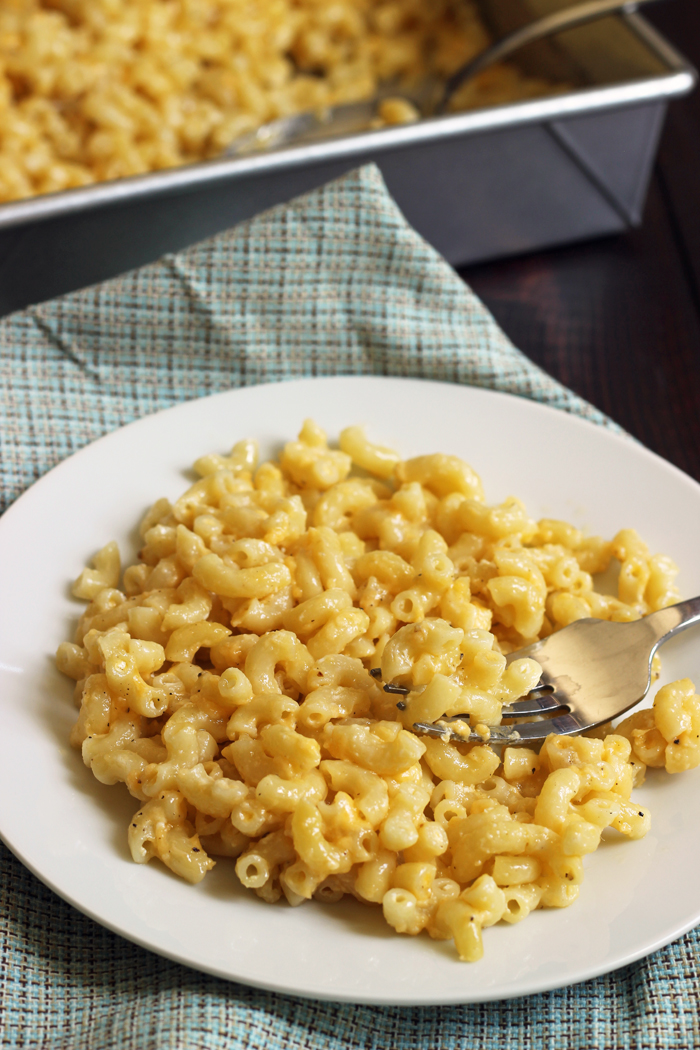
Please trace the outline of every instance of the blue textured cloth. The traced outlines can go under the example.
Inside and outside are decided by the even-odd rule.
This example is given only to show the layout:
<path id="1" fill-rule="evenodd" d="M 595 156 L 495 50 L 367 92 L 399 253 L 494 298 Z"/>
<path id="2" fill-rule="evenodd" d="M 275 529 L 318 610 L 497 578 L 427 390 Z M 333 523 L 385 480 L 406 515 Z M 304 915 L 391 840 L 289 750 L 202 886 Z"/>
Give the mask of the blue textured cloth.
<path id="1" fill-rule="evenodd" d="M 180 401 L 244 385 L 312 375 L 379 374 L 422 377 L 489 387 L 534 398 L 612 427 L 609 420 L 542 372 L 512 346 L 476 297 L 434 251 L 406 223 L 371 166 L 185 251 L 112 281 L 18 313 L 0 323 L 0 511 L 54 464 L 95 438 L 127 422 Z M 397 1009 L 307 1002 L 230 984 L 162 959 L 106 931 L 52 894 L 0 845 L 0 1046 L 8 1048 L 162 1050 L 374 1048 L 381 1050 L 511 1050 L 542 1047 L 677 1050 L 700 1046 L 698 1015 L 698 932 L 643 961 L 587 984 L 524 999 L 466 1007 Z"/>

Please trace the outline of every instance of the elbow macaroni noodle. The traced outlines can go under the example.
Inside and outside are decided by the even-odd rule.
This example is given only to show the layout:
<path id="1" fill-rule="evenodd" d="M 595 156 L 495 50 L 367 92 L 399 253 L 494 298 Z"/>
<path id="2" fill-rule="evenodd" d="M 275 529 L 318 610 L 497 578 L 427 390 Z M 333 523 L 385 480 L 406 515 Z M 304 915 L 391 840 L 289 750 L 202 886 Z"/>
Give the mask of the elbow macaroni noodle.
<path id="1" fill-rule="evenodd" d="M 166 168 L 216 157 L 237 137 L 275 118 L 373 97 L 380 83 L 396 83 L 398 90 L 428 75 L 444 78 L 489 43 L 475 6 L 466 0 L 284 0 L 4 0 L 0 8 L 0 202 Z M 560 91 L 542 79 L 525 76 L 509 63 L 487 69 L 457 93 L 454 108 L 465 109 Z M 374 125 L 405 123 L 419 118 L 416 109 L 403 98 L 384 99 Z"/>
<path id="2" fill-rule="evenodd" d="M 482 929 L 498 922 L 517 923 L 537 908 L 567 906 L 577 898 L 583 877 L 583 857 L 597 848 L 606 827 L 635 840 L 647 833 L 650 815 L 630 797 L 650 765 L 675 773 L 700 763 L 700 699 L 687 678 L 660 689 L 652 710 L 631 715 L 616 731 L 547 739 L 539 752 L 519 745 L 496 751 L 488 745 L 488 726 L 500 723 L 502 705 L 528 691 L 539 679 L 540 667 L 530 658 L 507 664 L 504 655 L 585 615 L 627 621 L 677 601 L 674 563 L 650 552 L 635 531 L 624 529 L 608 543 L 557 520 L 532 520 L 518 499 L 489 507 L 476 473 L 455 456 L 434 453 L 407 460 L 369 441 L 358 426 L 342 431 L 339 450 L 329 449 L 324 431 L 309 420 L 275 463 L 258 464 L 255 442 L 240 441 L 228 456 L 204 456 L 194 465 L 199 478 L 174 504 L 159 499 L 142 520 L 140 561 L 122 572 L 116 543 L 106 545 L 77 579 L 72 592 L 88 603 L 73 643 L 60 644 L 57 666 L 74 680 L 80 713 L 70 739 L 100 782 L 123 783 L 140 803 L 127 835 L 134 860 L 142 864 L 155 857 L 192 884 L 201 881 L 218 856 L 234 858 L 237 878 L 266 902 L 338 901 L 345 893 L 380 907 L 395 931 L 453 940 L 460 958 L 476 961 L 482 954 Z M 415 735 L 412 724 L 455 714 L 466 716 L 486 742 L 474 745 Z M 593 580 L 615 558 L 620 564 L 618 598 L 596 592 Z M 382 688 L 379 679 L 409 689 L 404 702 Z"/>

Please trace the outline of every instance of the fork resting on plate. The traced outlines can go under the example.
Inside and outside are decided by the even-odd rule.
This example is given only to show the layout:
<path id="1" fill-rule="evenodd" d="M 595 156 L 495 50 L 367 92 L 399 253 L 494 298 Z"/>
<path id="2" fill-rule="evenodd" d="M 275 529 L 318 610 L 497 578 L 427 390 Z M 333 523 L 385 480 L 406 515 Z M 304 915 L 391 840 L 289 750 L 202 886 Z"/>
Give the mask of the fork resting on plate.
<path id="1" fill-rule="evenodd" d="M 502 707 L 503 719 L 547 714 L 551 717 L 504 726 L 489 727 L 488 740 L 493 743 L 541 742 L 550 734 L 575 734 L 597 727 L 624 713 L 645 698 L 651 684 L 653 656 L 663 643 L 700 620 L 700 597 L 695 597 L 652 613 L 635 622 L 613 622 L 590 618 L 579 620 L 542 640 L 508 655 L 507 662 L 527 657 L 535 659 L 542 668 L 541 682 L 522 699 Z M 484 742 L 485 737 L 479 733 L 451 730 L 450 724 L 459 724 L 468 730 L 468 714 L 442 718 L 438 723 L 416 722 L 413 727 L 417 732 L 462 742 Z M 391 685 L 388 691 L 400 691 Z"/>

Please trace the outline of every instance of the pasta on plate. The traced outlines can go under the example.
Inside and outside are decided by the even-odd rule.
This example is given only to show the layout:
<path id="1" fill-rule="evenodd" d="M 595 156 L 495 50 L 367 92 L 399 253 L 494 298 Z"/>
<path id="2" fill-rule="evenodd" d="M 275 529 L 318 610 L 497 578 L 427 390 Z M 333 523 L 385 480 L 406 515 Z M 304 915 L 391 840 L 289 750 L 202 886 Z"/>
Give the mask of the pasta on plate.
<path id="1" fill-rule="evenodd" d="M 194 464 L 198 479 L 174 504 L 160 498 L 144 516 L 139 561 L 122 572 L 116 543 L 106 545 L 74 584 L 74 596 L 88 601 L 73 642 L 59 645 L 57 666 L 75 680 L 80 713 L 70 739 L 100 782 L 125 785 L 140 804 L 127 833 L 132 856 L 139 864 L 157 858 L 186 880 L 197 884 L 220 857 L 234 858 L 237 879 L 267 902 L 337 901 L 346 894 L 379 907 L 396 932 L 454 940 L 459 957 L 474 961 L 482 955 L 482 929 L 498 922 L 517 923 L 535 909 L 571 905 L 581 889 L 584 857 L 598 847 L 607 828 L 635 840 L 649 830 L 649 812 L 631 797 L 649 765 L 676 773 L 700 763 L 700 699 L 687 678 L 660 689 L 652 709 L 632 715 L 616 729 L 578 737 L 548 737 L 541 749 L 488 746 L 488 728 L 501 722 L 501 708 L 537 684 L 541 668 L 530 658 L 506 663 L 505 655 L 584 616 L 628 621 L 677 601 L 676 566 L 664 555 L 652 555 L 634 530 L 624 529 L 608 542 L 557 520 L 533 520 L 515 497 L 493 507 L 486 503 L 480 479 L 464 461 L 443 453 L 408 458 L 369 441 L 359 426 L 343 430 L 336 450 L 313 421 L 305 421 L 297 440 L 285 444 L 278 462 L 259 462 L 255 441 L 239 441 L 228 456 L 206 455 Z M 415 734 L 412 724 L 462 713 L 484 742 L 470 745 Z M 619 561 L 618 596 L 596 592 L 593 579 Z"/>

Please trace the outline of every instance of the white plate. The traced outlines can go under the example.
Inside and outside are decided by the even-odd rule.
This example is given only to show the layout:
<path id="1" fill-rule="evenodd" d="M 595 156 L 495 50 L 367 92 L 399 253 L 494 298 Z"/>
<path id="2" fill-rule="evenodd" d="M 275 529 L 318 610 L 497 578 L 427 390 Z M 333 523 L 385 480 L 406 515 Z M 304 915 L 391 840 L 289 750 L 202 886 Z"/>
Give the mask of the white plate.
<path id="1" fill-rule="evenodd" d="M 353 903 L 337 905 L 270 906 L 241 890 L 230 862 L 221 861 L 197 888 L 184 884 L 159 865 L 136 866 L 128 855 L 125 829 L 138 804 L 123 789 L 100 786 L 66 742 L 74 716 L 70 685 L 52 666 L 56 645 L 71 635 L 78 610 L 67 587 L 98 547 L 115 537 L 126 554 L 134 553 L 134 525 L 157 496 L 177 497 L 187 481 L 184 469 L 201 453 L 226 449 L 241 436 L 259 436 L 266 454 L 295 433 L 310 414 L 334 437 L 345 424 L 365 422 L 372 437 L 409 455 L 432 451 L 458 452 L 482 474 L 490 503 L 514 494 L 524 498 L 532 515 L 562 517 L 610 537 L 622 526 L 636 526 L 653 549 L 672 555 L 682 567 L 683 595 L 700 594 L 700 485 L 629 439 L 524 399 L 477 389 L 399 379 L 335 377 L 233 391 L 180 406 L 139 421 L 100 440 L 58 466 L 24 494 L 0 521 L 0 834 L 17 856 L 52 889 L 98 922 L 153 951 L 221 977 L 297 995 L 365 1003 L 405 1005 L 474 1002 L 535 993 L 587 979 L 638 959 L 680 936 L 700 920 L 697 872 L 700 861 L 700 770 L 675 777 L 652 775 L 637 797 L 652 808 L 652 831 L 641 842 L 614 841 L 589 858 L 581 898 L 571 909 L 540 911 L 518 925 L 487 929 L 483 962 L 459 963 L 450 943 L 397 936 L 384 924 L 378 911 Z M 664 681 L 687 675 L 700 684 L 700 638 L 690 630 L 664 649 Z"/>

